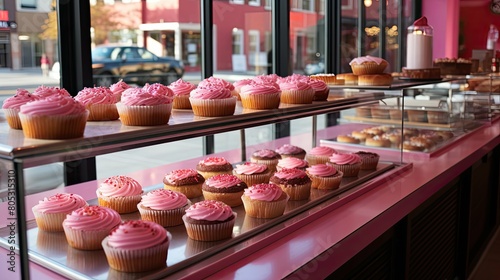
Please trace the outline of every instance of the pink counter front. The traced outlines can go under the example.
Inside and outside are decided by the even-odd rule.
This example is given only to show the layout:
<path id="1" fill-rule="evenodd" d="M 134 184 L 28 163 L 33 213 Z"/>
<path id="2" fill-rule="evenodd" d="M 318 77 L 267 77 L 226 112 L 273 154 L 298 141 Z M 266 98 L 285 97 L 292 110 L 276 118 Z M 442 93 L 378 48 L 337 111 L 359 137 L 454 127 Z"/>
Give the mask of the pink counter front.
<path id="1" fill-rule="evenodd" d="M 410 153 L 404 153 L 403 162 L 412 164 L 399 171 L 381 175 L 357 188 L 340 195 L 263 232 L 225 250 L 203 259 L 187 268 L 172 274 L 168 279 L 280 279 L 286 277 L 293 279 L 323 279 L 343 265 L 399 221 L 425 202 L 459 174 L 465 171 L 500 144 L 500 122 L 496 121 L 478 129 L 442 150 L 439 154 L 431 157 Z M 164 167 L 130 175 L 147 185 L 158 184 L 160 174 L 164 173 Z M 95 198 L 95 190 L 98 182 L 94 181 L 65 188 L 67 193 L 77 189 L 79 194 L 89 200 Z M 30 268 L 33 279 L 55 279 L 59 276 L 50 270 L 33 263 Z M 58 190 L 27 196 L 27 205 L 31 205 L 43 197 Z M 318 139 L 331 139 L 335 132 L 331 128 L 318 133 Z M 238 160 L 239 154 L 235 151 L 220 154 L 230 160 Z M 8 261 L 7 250 L 1 249 L 3 271 L 7 270 L 4 264 Z M 397 161 L 399 154 L 385 154 L 386 158 Z M 7 210 L 1 209 L 2 228 Z M 31 211 L 27 211 L 28 220 L 32 219 Z M 194 158 L 190 164 L 194 164 L 199 160 Z M 277 145 L 290 140 L 282 139 Z"/>

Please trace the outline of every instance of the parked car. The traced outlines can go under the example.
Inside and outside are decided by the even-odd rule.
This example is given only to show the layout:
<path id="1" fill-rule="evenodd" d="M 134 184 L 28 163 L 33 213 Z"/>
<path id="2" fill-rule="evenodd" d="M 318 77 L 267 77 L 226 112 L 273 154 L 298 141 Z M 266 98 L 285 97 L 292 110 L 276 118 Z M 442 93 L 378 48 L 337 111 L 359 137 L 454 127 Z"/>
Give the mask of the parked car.
<path id="1" fill-rule="evenodd" d="M 171 57 L 160 57 L 154 54 L 145 48 L 134 46 L 103 46 L 96 47 L 92 51 L 92 63 L 94 84 L 98 86 L 108 86 L 122 79 L 127 83 L 141 85 L 158 82 L 167 85 L 177 80 L 183 76 L 184 72 L 184 66 L 182 62 Z"/>

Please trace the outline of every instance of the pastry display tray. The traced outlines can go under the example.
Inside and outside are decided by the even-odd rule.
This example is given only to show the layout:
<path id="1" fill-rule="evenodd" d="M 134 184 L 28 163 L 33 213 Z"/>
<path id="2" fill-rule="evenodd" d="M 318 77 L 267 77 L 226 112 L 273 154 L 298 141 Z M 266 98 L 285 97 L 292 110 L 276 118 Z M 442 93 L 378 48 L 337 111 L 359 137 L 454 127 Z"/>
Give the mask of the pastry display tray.
<path id="1" fill-rule="evenodd" d="M 358 177 L 344 178 L 338 190 L 325 190 L 311 189 L 311 196 L 308 200 L 288 202 L 284 215 L 273 219 L 260 219 L 246 216 L 244 206 L 232 207 L 237 214 L 232 238 L 215 242 L 203 242 L 190 239 L 187 235 L 184 225 L 166 228 L 173 236 L 169 247 L 167 261 L 165 268 L 155 271 L 140 273 L 130 273 L 120 272 L 110 268 L 103 250 L 89 251 L 78 250 L 69 246 L 66 240 L 64 232 L 47 232 L 38 229 L 35 220 L 27 221 L 28 252 L 30 260 L 71 279 L 155 279 L 167 277 L 174 273 L 239 243 L 293 217 L 317 205 L 342 194 L 342 199 L 353 199 L 372 188 L 377 183 L 363 184 L 384 173 L 400 173 L 412 167 L 410 165 L 387 162 L 379 162 L 376 170 L 361 170 Z M 10 232 L 8 228 L 2 228 L 0 232 L 0 245 L 8 249 L 11 245 L 7 242 Z M 128 214 L 122 214 L 122 220 L 140 219 L 140 214 L 136 212 Z M 144 188 L 145 192 L 164 187 L 162 183 Z M 87 201 L 91 205 L 97 205 L 97 199 Z M 201 198 L 191 199 L 193 203 L 201 200 Z"/>

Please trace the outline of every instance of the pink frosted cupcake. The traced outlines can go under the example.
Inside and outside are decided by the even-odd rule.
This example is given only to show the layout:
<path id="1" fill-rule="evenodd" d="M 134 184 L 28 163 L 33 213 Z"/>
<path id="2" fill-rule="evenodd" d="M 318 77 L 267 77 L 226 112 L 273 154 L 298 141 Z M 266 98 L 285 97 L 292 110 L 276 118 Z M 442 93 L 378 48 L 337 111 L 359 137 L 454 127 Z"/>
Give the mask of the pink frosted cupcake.
<path id="1" fill-rule="evenodd" d="M 241 198 L 243 202 L 246 214 L 251 217 L 260 218 L 274 218 L 283 215 L 288 201 L 289 197 L 278 185 L 270 183 L 264 183 L 251 186 L 245 190 L 243 195 Z"/>
<path id="2" fill-rule="evenodd" d="M 62 224 L 68 244 L 74 248 L 82 250 L 98 250 L 102 249 L 102 241 L 111 231 L 113 229 L 121 223 L 121 218 L 118 212 L 109 208 L 98 206 L 85 206 L 75 210 L 68 214 Z"/>
<path id="3" fill-rule="evenodd" d="M 92 88 L 85 88 L 78 93 L 75 99 L 84 105 L 89 112 L 88 121 L 98 121 L 117 120 L 119 117 L 116 107 L 115 102 L 115 98 L 112 92 L 108 88 L 104 87 L 96 87 Z"/>
<path id="4" fill-rule="evenodd" d="M 25 104 L 31 101 L 37 100 L 37 97 L 31 94 L 25 89 L 17 89 L 16 93 L 15 95 L 4 100 L 2 107 L 3 110 L 10 128 L 17 129 L 22 129 L 21 121 L 18 114 L 20 110 L 20 106 Z"/>
<path id="5" fill-rule="evenodd" d="M 281 92 L 281 103 L 296 104 L 311 104 L 313 100 L 315 93 L 314 89 L 307 83 L 301 80 L 287 79 L 280 82 L 279 84 Z"/>
<path id="6" fill-rule="evenodd" d="M 120 80 L 116 83 L 111 85 L 109 88 L 113 94 L 115 101 L 115 103 L 119 102 L 121 100 L 121 96 L 124 91 L 131 87 L 126 83 L 122 81 L 124 80 Z"/>
<path id="7" fill-rule="evenodd" d="M 167 86 L 172 90 L 174 96 L 173 105 L 173 109 L 191 109 L 191 105 L 189 100 L 190 92 L 196 88 L 196 85 L 181 79 L 178 79 L 178 80 L 174 82 Z"/>
<path id="8" fill-rule="evenodd" d="M 198 87 L 191 92 L 189 98 L 192 109 L 195 116 L 208 117 L 215 117 L 233 115 L 235 111 L 237 98 L 232 95 L 231 91 L 220 84 L 215 83 L 215 84 L 204 83 L 203 86 L 198 85 Z"/>
<path id="9" fill-rule="evenodd" d="M 298 169 L 287 169 L 285 168 L 280 171 L 275 172 L 273 176 L 270 179 L 270 183 L 280 186 L 283 191 L 289 195 L 290 200 L 294 201 L 299 200 L 305 200 L 310 197 L 311 181 L 307 175 L 305 171 Z"/>
<path id="10" fill-rule="evenodd" d="M 198 85 L 199 88 L 210 88 L 214 86 L 214 85 L 218 85 L 223 87 L 230 91 L 233 96 L 236 96 L 235 87 L 233 84 L 221 78 L 214 77 L 212 76 L 201 81 Z"/>
<path id="11" fill-rule="evenodd" d="M 278 172 L 285 168 L 288 169 L 294 169 L 292 168 L 303 170 L 305 171 L 308 166 L 309 166 L 307 161 L 306 160 L 293 157 L 288 157 L 278 161 L 278 163 L 276 167 Z"/>
<path id="12" fill-rule="evenodd" d="M 251 156 L 250 161 L 252 162 L 259 163 L 267 165 L 271 172 L 275 172 L 276 170 L 276 166 L 278 162 L 281 158 L 281 155 L 276 152 L 276 151 L 268 149 L 262 149 L 254 152 Z"/>
<path id="13" fill-rule="evenodd" d="M 99 205 L 113 209 L 121 214 L 134 212 L 138 210 L 137 205 L 141 200 L 141 196 L 143 193 L 142 186 L 134 179 L 129 176 L 113 176 L 102 182 L 96 191 Z"/>
<path id="14" fill-rule="evenodd" d="M 342 172 L 344 177 L 354 177 L 358 176 L 362 163 L 361 158 L 359 155 L 351 153 L 335 153 L 329 158 L 329 162 L 327 164 L 334 166 L 338 170 Z"/>
<path id="15" fill-rule="evenodd" d="M 43 85 L 38 87 L 34 90 L 32 94 L 38 99 L 42 99 L 53 96 L 60 96 L 71 97 L 71 94 L 66 90 L 62 88 L 56 87 L 51 87 L 43 86 Z"/>
<path id="16" fill-rule="evenodd" d="M 188 199 L 197 197 L 202 196 L 202 191 L 201 187 L 205 180 L 203 176 L 193 169 L 176 169 L 178 170 L 173 170 L 166 175 L 163 180 L 164 189 L 170 190 L 184 194 Z"/>
<path id="17" fill-rule="evenodd" d="M 310 166 L 323 163 L 324 164 L 328 162 L 329 161 L 329 157 L 336 152 L 336 150 L 332 148 L 325 146 L 318 146 L 313 148 L 307 153 L 306 158 Z"/>
<path id="18" fill-rule="evenodd" d="M 311 187 L 317 189 L 324 189 L 331 190 L 338 189 L 341 183 L 343 175 L 341 171 L 336 170 L 336 168 L 331 165 L 323 164 L 318 164 L 310 167 L 306 169 L 306 173 L 312 181 Z"/>
<path id="19" fill-rule="evenodd" d="M 285 144 L 274 151 L 280 154 L 283 159 L 289 157 L 293 157 L 301 159 L 304 159 L 306 155 L 306 151 L 300 147 L 288 144 Z"/>
<path id="20" fill-rule="evenodd" d="M 160 225 L 149 221 L 135 220 L 131 220 L 122 223 L 109 234 L 102 242 L 103 249 L 110 267 L 116 270 L 126 272 L 142 272 L 159 269 L 166 267 L 166 263 L 169 245 L 172 238 L 170 233 Z"/>
<path id="21" fill-rule="evenodd" d="M 239 80 L 233 83 L 234 89 L 234 95 L 239 99 L 237 100 L 241 100 L 240 93 L 242 87 L 249 84 L 253 83 L 255 81 L 252 79 L 248 79 L 250 78 L 246 79 Z"/>
<path id="22" fill-rule="evenodd" d="M 233 212 L 230 206 L 220 201 L 210 200 L 204 200 L 192 205 L 186 210 L 186 214 L 182 217 L 187 231 L 188 236 L 192 239 L 200 241 L 215 241 L 227 239 L 232 237 L 233 229 L 236 218 L 236 212 Z"/>
<path id="23" fill-rule="evenodd" d="M 66 215 L 77 209 L 88 205 L 86 201 L 81 196 L 74 194 L 59 193 L 49 197 L 46 197 L 33 207 L 32 210 L 34 214 L 38 228 L 45 231 L 63 231 L 63 222 L 66 217 Z"/>
<path id="24" fill-rule="evenodd" d="M 163 226 L 166 227 L 179 225 L 183 223 L 182 217 L 185 213 L 185 210 L 190 206 L 190 202 L 184 194 L 170 190 L 164 189 L 156 189 L 142 196 L 141 202 L 137 206 L 138 209 L 141 215 L 141 219 L 154 222 Z"/>
<path id="25" fill-rule="evenodd" d="M 328 86 L 324 81 L 317 79 L 308 79 L 308 84 L 313 88 L 314 92 L 314 96 L 313 101 L 326 101 L 329 95 L 330 90 Z"/>
<path id="26" fill-rule="evenodd" d="M 203 195 L 206 200 L 214 200 L 221 201 L 228 205 L 232 207 L 238 206 L 242 204 L 241 197 L 245 188 L 247 188 L 247 184 L 234 175 L 226 174 L 219 174 L 206 179 L 202 186 Z"/>
<path id="27" fill-rule="evenodd" d="M 121 121 L 124 125 L 135 126 L 146 126 L 167 124 L 171 115 L 173 95 L 170 89 L 165 87 L 160 89 L 146 85 L 144 88 L 129 88 L 123 92 L 120 102 L 116 104 Z"/>
<path id="28" fill-rule="evenodd" d="M 351 67 L 353 74 L 357 75 L 378 74 L 382 74 L 388 65 L 388 62 L 382 58 L 370 56 L 359 57 L 355 58 L 349 63 Z"/>
<path id="29" fill-rule="evenodd" d="M 208 157 L 198 162 L 196 169 L 205 179 L 205 180 L 213 176 L 221 174 L 232 174 L 233 166 L 225 158 L 221 157 Z"/>
<path id="30" fill-rule="evenodd" d="M 376 153 L 363 151 L 359 151 L 354 154 L 356 154 L 361 157 L 362 164 L 360 169 L 363 170 L 369 170 L 376 169 L 379 161 L 380 156 Z"/>
<path id="31" fill-rule="evenodd" d="M 242 164 L 237 164 L 233 170 L 233 175 L 237 176 L 241 180 L 245 182 L 247 186 L 251 186 L 255 184 L 263 183 L 267 183 L 272 174 L 270 170 L 267 165 L 251 162 L 246 162 Z"/>
<path id="32" fill-rule="evenodd" d="M 25 137 L 41 139 L 65 139 L 83 137 L 87 119 L 89 113 L 81 103 L 68 96 L 56 94 L 45 98 L 29 102 L 21 106 L 19 114 Z"/>
<path id="33" fill-rule="evenodd" d="M 239 94 L 242 102 L 242 107 L 248 109 L 275 109 L 279 108 L 281 91 L 277 88 L 269 84 L 259 83 L 253 83 L 242 86 Z"/>

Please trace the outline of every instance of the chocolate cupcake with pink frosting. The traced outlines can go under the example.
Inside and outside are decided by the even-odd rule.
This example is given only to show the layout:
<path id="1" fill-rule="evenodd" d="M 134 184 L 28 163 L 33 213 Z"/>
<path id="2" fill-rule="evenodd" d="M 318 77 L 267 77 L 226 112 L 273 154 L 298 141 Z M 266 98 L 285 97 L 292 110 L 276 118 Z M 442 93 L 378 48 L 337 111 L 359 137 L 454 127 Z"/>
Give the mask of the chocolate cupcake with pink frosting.
<path id="1" fill-rule="evenodd" d="M 15 95 L 4 100 L 2 107 L 3 111 L 5 115 L 10 128 L 15 129 L 22 129 L 21 121 L 18 114 L 20 110 L 21 105 L 23 105 L 29 102 L 34 101 L 38 99 L 37 97 L 31 94 L 25 89 L 17 89 L 17 90 Z"/>
<path id="2" fill-rule="evenodd" d="M 270 179 L 270 183 L 280 186 L 283 191 L 289 195 L 291 201 L 304 200 L 309 199 L 310 196 L 311 182 L 305 171 L 298 169 L 290 169 L 284 168 L 280 171 L 276 171 Z"/>
<path id="3" fill-rule="evenodd" d="M 112 92 L 109 88 L 105 87 L 98 87 L 88 88 L 86 87 L 77 94 L 74 99 L 82 103 L 89 112 L 88 121 L 98 121 L 117 120 L 119 117 L 115 102 L 115 98 Z"/>
<path id="4" fill-rule="evenodd" d="M 202 196 L 202 191 L 201 187 L 205 180 L 203 176 L 194 169 L 177 169 L 172 171 L 165 175 L 163 179 L 164 189 L 175 191 L 184 194 L 188 199 Z"/>
<path id="5" fill-rule="evenodd" d="M 204 79 L 198 86 L 198 87 L 190 92 L 189 100 L 195 116 L 204 117 L 216 117 L 233 115 L 235 111 L 237 98 L 232 94 L 231 90 L 226 87 L 224 83 L 220 82 L 210 82 Z"/>
<path id="6" fill-rule="evenodd" d="M 312 183 L 311 187 L 316 189 L 320 189 L 331 190 L 338 189 L 341 183 L 343 177 L 343 173 L 337 170 L 334 166 L 326 164 L 316 164 L 306 169 L 306 173 L 309 177 L 311 179 Z"/>
<path id="7" fill-rule="evenodd" d="M 170 190 L 164 189 L 157 189 L 146 193 L 148 194 L 142 196 L 141 202 L 137 206 L 142 220 L 151 221 L 166 227 L 179 225 L 183 223 L 182 217 L 185 213 L 185 211 L 191 204 L 191 203 L 184 194 Z"/>
<path id="8" fill-rule="evenodd" d="M 59 231 L 63 231 L 63 222 L 66 217 L 66 215 L 77 209 L 88 205 L 88 203 L 80 196 L 76 194 L 58 193 L 57 194 L 47 197 L 40 201 L 32 209 L 38 228 L 42 230 L 54 232 Z"/>
<path id="9" fill-rule="evenodd" d="M 247 186 L 251 186 L 255 184 L 263 183 L 267 183 L 272 174 L 271 170 L 269 169 L 267 165 L 253 162 L 246 162 L 244 163 L 235 165 L 233 171 L 233 175 L 237 176 L 241 180 L 245 182 Z"/>
<path id="10" fill-rule="evenodd" d="M 273 150 L 269 149 L 261 149 L 252 153 L 250 160 L 252 162 L 259 163 L 267 165 L 271 172 L 275 172 L 276 170 L 276 166 L 279 160 L 282 158 L 280 154 Z"/>
<path id="11" fill-rule="evenodd" d="M 137 211 L 137 204 L 141 201 L 141 197 L 143 193 L 143 189 L 139 182 L 132 178 L 127 176 L 120 175 L 110 177 L 103 181 L 99 186 L 96 191 L 99 205 L 113 209 L 121 214 L 135 212 Z"/>
<path id="12" fill-rule="evenodd" d="M 241 198 L 243 202 L 246 214 L 248 216 L 256 218 L 263 218 L 268 219 L 281 216 L 284 212 L 290 196 L 282 190 L 278 185 L 270 183 L 262 183 L 253 185 L 246 189 L 245 190 Z"/>
<path id="13" fill-rule="evenodd" d="M 305 158 L 308 162 L 310 166 L 323 163 L 324 164 L 328 162 L 329 161 L 329 157 L 336 152 L 336 150 L 330 147 L 324 146 L 317 146 L 308 151 Z"/>
<path id="14" fill-rule="evenodd" d="M 317 79 L 310 79 L 306 82 L 313 88 L 314 92 L 314 96 L 313 101 L 326 101 L 329 95 L 330 90 L 328 86 L 324 81 Z"/>
<path id="15" fill-rule="evenodd" d="M 342 172 L 344 177 L 357 177 L 362 165 L 362 161 L 360 156 L 356 154 L 352 153 L 336 153 L 330 156 L 328 164 L 334 166 L 338 170 Z"/>
<path id="16" fill-rule="evenodd" d="M 276 152 L 280 154 L 282 158 L 293 157 L 295 157 L 301 159 L 305 159 L 306 153 L 306 151 L 300 147 L 289 144 L 285 144 L 275 150 Z"/>
<path id="17" fill-rule="evenodd" d="M 238 206 L 242 204 L 241 197 L 245 188 L 247 188 L 247 184 L 236 176 L 228 174 L 220 174 L 211 177 L 205 181 L 202 187 L 203 195 L 206 200 L 214 200 L 221 201 L 228 205 L 232 207 Z"/>
<path id="18" fill-rule="evenodd" d="M 220 201 L 212 200 L 203 200 L 192 205 L 186 210 L 186 213 L 183 217 L 184 224 L 189 238 L 200 241 L 217 241 L 227 239 L 232 237 L 233 229 L 236 218 L 236 212 L 233 212 L 230 206 Z"/>
<path id="19" fill-rule="evenodd" d="M 196 85 L 192 83 L 180 79 L 179 79 L 167 86 L 167 87 L 172 90 L 174 96 L 173 103 L 173 109 L 191 109 L 191 104 L 189 100 L 190 92 L 196 88 Z"/>
<path id="20" fill-rule="evenodd" d="M 114 270 L 126 272 L 142 272 L 154 270 L 166 267 L 166 263 L 170 242 L 172 238 L 171 234 L 162 226 L 150 221 L 134 220 L 129 220 L 122 223 L 109 234 L 101 243 L 109 265 Z"/>
<path id="21" fill-rule="evenodd" d="M 203 159 L 199 161 L 196 167 L 197 172 L 201 174 L 206 180 L 213 176 L 221 174 L 232 174 L 233 166 L 223 157 L 217 157 L 211 156 L 213 157 L 208 157 Z"/>

